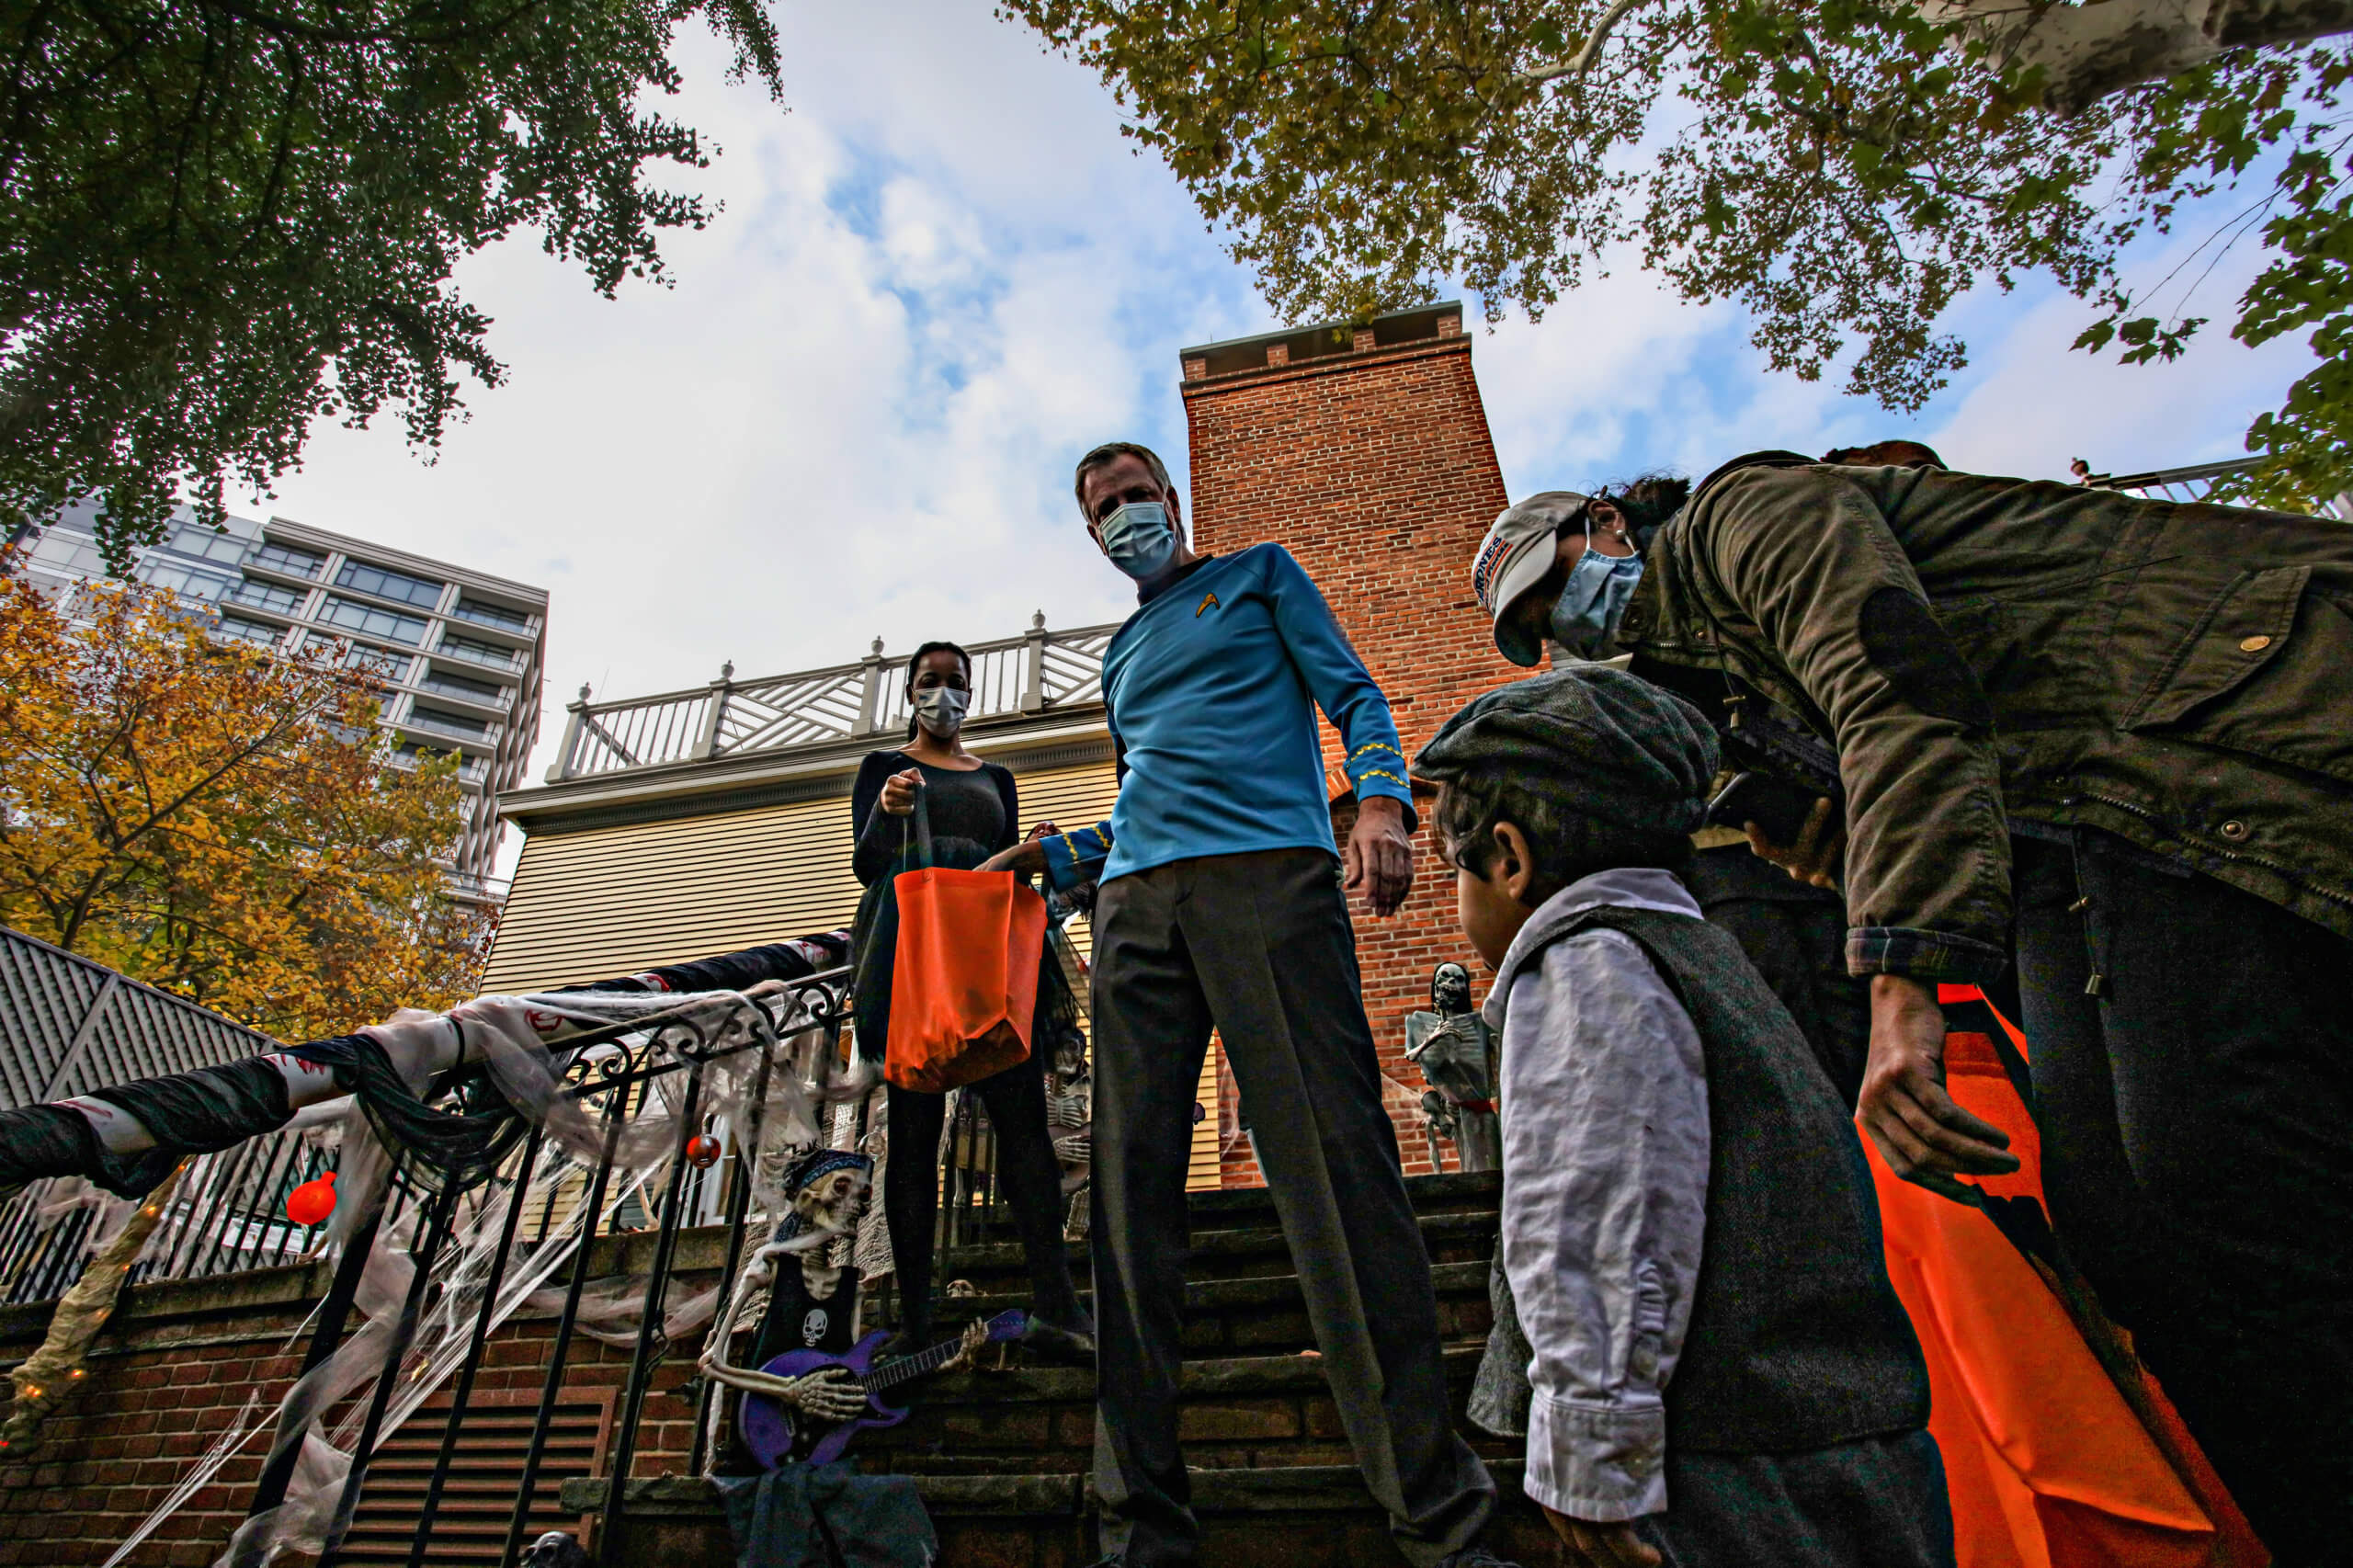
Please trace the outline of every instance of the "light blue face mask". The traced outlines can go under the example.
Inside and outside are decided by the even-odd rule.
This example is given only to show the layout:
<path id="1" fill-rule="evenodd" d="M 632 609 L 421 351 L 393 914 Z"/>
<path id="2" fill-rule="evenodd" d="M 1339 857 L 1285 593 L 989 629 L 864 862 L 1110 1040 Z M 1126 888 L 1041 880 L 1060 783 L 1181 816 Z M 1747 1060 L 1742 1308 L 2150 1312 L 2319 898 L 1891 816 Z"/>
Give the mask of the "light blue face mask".
<path id="1" fill-rule="evenodd" d="M 969 705 L 969 692 L 943 686 L 918 689 L 911 695 L 911 708 L 919 725 L 937 739 L 947 740 L 959 733 Z"/>
<path id="2" fill-rule="evenodd" d="M 1590 517 L 1586 518 L 1586 546 L 1572 569 L 1548 619 L 1551 638 L 1575 659 L 1592 661 L 1612 657 L 1618 651 L 1615 635 L 1644 568 L 1639 553 L 1618 558 L 1602 554 L 1593 547 Z"/>
<path id="3" fill-rule="evenodd" d="M 1116 567 L 1139 583 L 1148 582 L 1164 573 L 1176 553 L 1177 540 L 1165 505 L 1159 503 L 1131 503 L 1121 506 L 1098 525 L 1100 542 L 1108 559 Z"/>

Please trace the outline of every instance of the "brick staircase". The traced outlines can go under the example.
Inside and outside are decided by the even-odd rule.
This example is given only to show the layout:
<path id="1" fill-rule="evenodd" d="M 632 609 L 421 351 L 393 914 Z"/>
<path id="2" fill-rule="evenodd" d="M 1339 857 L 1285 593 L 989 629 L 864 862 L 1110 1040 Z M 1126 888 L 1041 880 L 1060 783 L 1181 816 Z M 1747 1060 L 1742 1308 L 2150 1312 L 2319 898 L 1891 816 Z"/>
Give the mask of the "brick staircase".
<path id="1" fill-rule="evenodd" d="M 1264 1188 L 1198 1192 L 1190 1199 L 1195 1247 L 1188 1276 L 1182 1424 L 1208 1568 L 1351 1568 L 1402 1563 L 1356 1469 L 1316 1357 L 1287 1246 Z M 852 1452 L 868 1471 L 914 1474 L 943 1541 L 942 1568 L 1077 1568 L 1095 1560 L 1089 1471 L 1094 1422 L 1092 1371 L 1027 1364 L 989 1351 L 982 1369 L 925 1384 L 912 1416 L 899 1427 L 863 1434 Z M 1496 1231 L 1497 1177 L 1453 1175 L 1408 1181 L 1435 1275 L 1449 1378 L 1461 1428 L 1495 1471 L 1505 1504 L 1498 1548 L 1530 1564 L 1556 1562 L 1548 1529 L 1519 1491 L 1520 1445 L 1486 1437 L 1459 1420 L 1489 1323 L 1486 1274 Z M 631 1481 L 613 1562 L 719 1568 L 733 1559 L 712 1489 L 693 1478 Z M 1026 1278 L 1017 1244 L 998 1242 L 952 1252 L 945 1278 L 971 1280 L 980 1296 L 949 1303 L 948 1323 L 1025 1303 Z M 588 1512 L 602 1504 L 604 1481 L 567 1483 L 563 1506 Z M 1074 1246 L 1074 1266 L 1086 1279 L 1084 1247 Z"/>

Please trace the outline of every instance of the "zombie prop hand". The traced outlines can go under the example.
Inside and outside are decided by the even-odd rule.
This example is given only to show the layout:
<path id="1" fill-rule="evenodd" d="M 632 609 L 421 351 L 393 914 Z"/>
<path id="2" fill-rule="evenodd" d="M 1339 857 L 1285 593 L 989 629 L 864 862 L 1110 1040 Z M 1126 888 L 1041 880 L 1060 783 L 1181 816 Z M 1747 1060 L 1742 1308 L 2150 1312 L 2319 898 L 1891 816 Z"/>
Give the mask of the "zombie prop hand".
<path id="1" fill-rule="evenodd" d="M 967 1327 L 956 1355 L 939 1369 L 939 1376 L 968 1369 L 972 1366 L 977 1352 L 988 1343 L 986 1324 L 976 1320 Z"/>
<path id="2" fill-rule="evenodd" d="M 850 1419 L 865 1412 L 868 1401 L 864 1388 L 851 1380 L 846 1368 L 829 1367 L 793 1381 L 776 1396 L 789 1406 L 818 1421 L 835 1423 Z"/>

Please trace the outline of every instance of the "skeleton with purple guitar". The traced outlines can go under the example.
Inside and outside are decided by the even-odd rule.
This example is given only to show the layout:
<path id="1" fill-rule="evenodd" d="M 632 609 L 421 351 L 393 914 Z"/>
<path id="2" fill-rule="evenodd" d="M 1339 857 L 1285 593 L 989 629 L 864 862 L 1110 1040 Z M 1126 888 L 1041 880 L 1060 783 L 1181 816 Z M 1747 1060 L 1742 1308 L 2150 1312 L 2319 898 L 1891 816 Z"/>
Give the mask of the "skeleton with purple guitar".
<path id="1" fill-rule="evenodd" d="M 824 1463 L 839 1457 L 858 1430 L 904 1421 L 907 1407 L 884 1403 L 883 1394 L 923 1377 L 960 1369 L 983 1344 L 1018 1339 L 1029 1321 L 1018 1310 L 971 1326 L 963 1335 L 914 1355 L 872 1360 L 888 1334 L 879 1331 L 856 1339 L 858 1270 L 829 1262 L 835 1242 L 851 1231 L 872 1189 L 872 1161 L 863 1153 L 819 1148 L 794 1158 L 777 1184 L 790 1203 L 768 1241 L 750 1257 L 699 1360 L 703 1374 L 744 1392 L 737 1430 L 747 1455 L 764 1470 L 796 1461 Z M 763 1288 L 768 1294 L 749 1369 L 728 1360 L 729 1341 Z"/>
<path id="2" fill-rule="evenodd" d="M 761 1370 L 805 1390 L 795 1406 L 759 1392 L 745 1393 L 738 1429 L 752 1457 L 767 1470 L 795 1460 L 822 1465 L 840 1457 L 859 1429 L 892 1426 L 907 1418 L 908 1407 L 886 1403 L 885 1393 L 922 1377 L 961 1369 L 986 1344 L 1017 1341 L 1029 1323 L 1028 1313 L 1016 1308 L 969 1326 L 962 1335 L 919 1353 L 872 1363 L 873 1353 L 890 1335 L 878 1329 L 841 1354 L 814 1349 L 786 1352 L 767 1362 Z"/>

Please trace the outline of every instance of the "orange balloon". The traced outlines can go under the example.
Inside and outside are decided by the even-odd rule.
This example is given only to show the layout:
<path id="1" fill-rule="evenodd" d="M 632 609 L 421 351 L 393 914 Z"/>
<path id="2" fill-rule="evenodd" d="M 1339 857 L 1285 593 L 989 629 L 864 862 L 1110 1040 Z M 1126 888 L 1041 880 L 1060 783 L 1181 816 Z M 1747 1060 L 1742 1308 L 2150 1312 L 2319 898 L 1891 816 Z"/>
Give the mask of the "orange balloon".
<path id="1" fill-rule="evenodd" d="M 291 1222 L 307 1227 L 321 1223 L 330 1215 L 335 1205 L 335 1173 L 331 1171 L 316 1179 L 298 1186 L 290 1196 L 287 1204 L 287 1214 Z"/>

